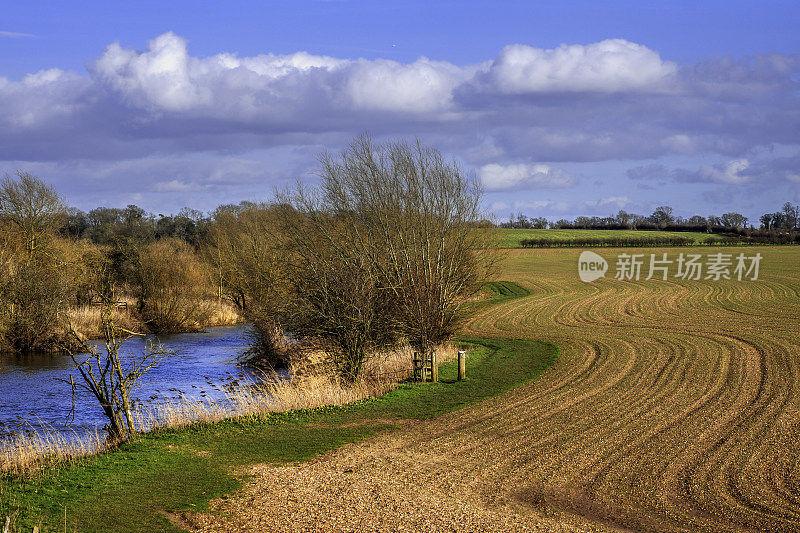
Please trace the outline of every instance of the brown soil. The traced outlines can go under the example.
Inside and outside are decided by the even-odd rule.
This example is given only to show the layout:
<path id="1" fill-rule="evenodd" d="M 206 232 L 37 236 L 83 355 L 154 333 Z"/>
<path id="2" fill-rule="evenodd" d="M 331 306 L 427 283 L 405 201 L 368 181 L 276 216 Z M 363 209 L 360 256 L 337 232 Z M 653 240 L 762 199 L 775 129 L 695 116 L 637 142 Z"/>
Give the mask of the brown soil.
<path id="1" fill-rule="evenodd" d="M 585 285 L 576 280 L 573 259 L 564 252 L 512 252 L 505 277 L 535 289 L 533 295 L 486 310 L 472 322 L 470 329 L 479 334 L 551 340 L 563 350 L 559 359 L 540 379 L 495 398 L 430 421 L 410 425 L 359 444 L 347 446 L 302 465 L 253 467 L 253 480 L 232 498 L 213 502 L 213 514 L 190 516 L 192 527 L 204 531 L 258 530 L 343 531 L 423 530 L 428 531 L 587 531 L 607 529 L 641 531 L 800 531 L 800 283 L 796 277 L 797 251 L 776 251 L 785 261 L 767 262 L 760 282 L 617 282 L 607 280 Z"/>

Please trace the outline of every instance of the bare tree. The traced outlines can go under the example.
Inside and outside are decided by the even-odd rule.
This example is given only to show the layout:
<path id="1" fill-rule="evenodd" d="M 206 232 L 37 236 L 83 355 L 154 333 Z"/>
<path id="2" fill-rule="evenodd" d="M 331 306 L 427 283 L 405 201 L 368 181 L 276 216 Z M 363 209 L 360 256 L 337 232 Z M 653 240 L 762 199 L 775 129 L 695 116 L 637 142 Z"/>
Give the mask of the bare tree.
<path id="1" fill-rule="evenodd" d="M 287 207 L 255 204 L 239 210 L 220 210 L 215 213 L 213 226 L 209 230 L 206 254 L 209 261 L 214 267 L 219 296 L 228 298 L 243 314 L 247 312 L 249 307 L 274 298 L 276 289 L 283 276 L 283 260 L 281 251 L 283 247 L 283 237 L 279 229 L 283 217 L 279 212 Z"/>
<path id="2" fill-rule="evenodd" d="M 493 248 L 493 233 L 479 226 L 481 191 L 474 177 L 464 172 L 456 162 L 447 162 L 439 151 L 424 146 L 418 141 L 412 144 L 400 141 L 376 146 L 367 135 L 356 139 L 337 159 L 327 153 L 321 157 L 323 199 L 327 209 L 345 223 L 348 232 L 345 245 L 356 249 L 360 257 L 366 258 L 392 304 L 392 316 L 398 329 L 414 348 L 426 353 L 456 332 L 463 318 L 463 304 L 488 278 L 497 258 Z"/>
<path id="3" fill-rule="evenodd" d="M 324 195 L 308 195 L 300 188 L 292 199 L 295 209 L 285 213 L 283 229 L 288 245 L 287 291 L 285 305 L 278 314 L 281 325 L 294 337 L 317 339 L 342 378 L 351 382 L 357 378 L 365 361 L 376 350 L 394 345 L 396 341 L 396 332 L 392 320 L 392 301 L 369 256 L 355 244 L 361 229 L 354 226 L 351 219 L 330 210 Z"/>
<path id="4" fill-rule="evenodd" d="M 800 207 L 793 205 L 789 202 L 786 202 L 782 208 L 782 211 L 786 218 L 786 224 L 790 230 L 794 229 L 798 224 L 798 218 L 800 218 Z"/>
<path id="5" fill-rule="evenodd" d="M 7 263 L 0 276 L 0 343 L 19 353 L 28 353 L 34 351 L 50 351 L 56 347 L 55 334 L 62 322 L 62 312 L 66 305 L 66 274 L 59 261 L 51 255 L 40 254 L 30 258 L 12 257 Z"/>
<path id="6" fill-rule="evenodd" d="M 57 231 L 64 220 L 66 213 L 66 208 L 62 200 L 54 188 L 46 184 L 38 178 L 26 172 L 16 171 L 16 179 L 6 174 L 0 185 L 0 218 L 16 230 L 22 237 L 25 249 L 29 255 L 33 255 L 44 239 Z"/>
<path id="7" fill-rule="evenodd" d="M 101 318 L 103 333 L 104 349 L 89 342 L 70 325 L 70 332 L 75 341 L 66 345 L 65 349 L 71 358 L 82 379 L 77 383 L 70 378 L 74 395 L 76 386 L 90 392 L 96 399 L 109 421 L 107 427 L 109 442 L 119 442 L 137 431 L 133 412 L 131 394 L 136 389 L 139 379 L 167 356 L 175 353 L 164 349 L 162 345 L 149 344 L 141 354 L 126 353 L 122 351 L 124 343 L 129 339 L 140 334 L 126 329 L 114 323 L 113 310 L 117 303 L 114 288 L 107 271 L 100 271 L 98 275 L 98 286 L 97 295 L 101 303 Z"/>
<path id="8" fill-rule="evenodd" d="M 276 317 L 286 299 L 286 238 L 280 228 L 291 208 L 284 205 L 247 204 L 241 207 L 217 210 L 207 238 L 206 256 L 213 269 L 219 298 L 228 298 L 253 327 L 251 355 L 274 366 L 280 366 L 286 363 L 284 359 L 285 353 L 279 349 L 283 336 Z"/>
<path id="9" fill-rule="evenodd" d="M 170 333 L 197 330 L 210 314 L 210 306 L 208 298 L 211 288 L 208 272 L 191 247 L 183 241 L 173 238 L 165 238 L 148 245 L 138 251 L 136 265 L 137 294 L 139 299 L 139 312 L 144 323 L 148 325 L 150 330 L 159 333 Z"/>
<path id="10" fill-rule="evenodd" d="M 249 319 L 254 303 L 266 302 L 256 313 L 262 324 L 276 323 L 293 337 L 318 340 L 345 380 L 356 379 L 366 358 L 378 349 L 391 346 L 403 339 L 425 354 L 457 331 L 464 317 L 465 303 L 488 278 L 497 257 L 491 247 L 494 233 L 480 217 L 480 189 L 475 178 L 435 150 L 416 143 L 397 142 L 376 146 L 366 135 L 356 139 L 338 158 L 326 153 L 320 157 L 321 185 L 312 191 L 299 188 L 278 198 L 281 203 L 252 212 L 245 206 L 224 210 L 215 216 L 217 227 L 211 232 L 213 257 L 220 285 L 225 286 Z"/>
<path id="11" fill-rule="evenodd" d="M 8 175 L 0 182 L 0 225 L 4 229 L 0 233 L 0 246 L 5 257 L 0 278 L 0 342 L 19 352 L 50 349 L 66 299 L 65 277 L 61 259 L 53 244 L 53 236 L 61 224 L 65 210 L 63 202 L 54 189 L 30 174 L 18 170 L 15 178 Z"/>
<path id="12" fill-rule="evenodd" d="M 654 211 L 649 217 L 650 221 L 658 226 L 663 229 L 665 226 L 674 222 L 673 211 L 672 207 L 666 206 L 658 206 Z"/>
<path id="13" fill-rule="evenodd" d="M 739 213 L 732 212 L 730 213 L 724 213 L 720 218 L 722 225 L 728 227 L 745 228 L 748 222 L 748 218 Z"/>

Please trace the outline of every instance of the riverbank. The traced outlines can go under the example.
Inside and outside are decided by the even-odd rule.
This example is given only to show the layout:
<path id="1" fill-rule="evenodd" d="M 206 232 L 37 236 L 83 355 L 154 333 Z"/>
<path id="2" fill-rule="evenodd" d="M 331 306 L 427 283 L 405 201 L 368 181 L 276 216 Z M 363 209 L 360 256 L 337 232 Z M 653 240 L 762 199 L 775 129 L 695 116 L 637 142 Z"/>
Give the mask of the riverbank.
<path id="1" fill-rule="evenodd" d="M 101 307 L 97 305 L 79 305 L 64 309 L 62 318 L 58 320 L 48 333 L 47 338 L 35 352 L 24 354 L 25 356 L 42 354 L 59 355 L 66 355 L 66 348 L 81 349 L 71 333 L 70 327 L 86 340 L 103 340 L 103 327 L 101 319 Z M 186 323 L 172 331 L 159 331 L 158 335 L 201 332 L 209 328 L 232 326 L 246 323 L 244 319 L 230 303 L 214 299 L 200 300 L 197 305 L 203 308 L 203 312 L 198 315 L 197 319 Z M 119 304 L 111 311 L 115 326 L 144 335 L 154 333 L 136 312 L 136 300 L 127 296 L 120 299 Z M 0 337 L 0 356 L 15 351 Z"/>
<path id="2" fill-rule="evenodd" d="M 169 529 L 162 511 L 202 509 L 212 498 L 232 492 L 242 483 L 241 467 L 251 463 L 304 460 L 349 442 L 354 442 L 412 421 L 430 418 L 503 392 L 534 378 L 555 360 L 557 350 L 552 344 L 471 337 L 458 339 L 462 346 L 470 349 L 467 362 L 468 381 L 455 381 L 456 363 L 447 359 L 455 354 L 456 345 L 442 353 L 439 384 L 397 383 L 397 375 L 411 363 L 407 353 L 373 359 L 358 387 L 343 387 L 320 374 L 304 378 L 304 383 L 274 383 L 270 391 L 246 391 L 222 409 L 180 403 L 157 413 L 156 430 L 138 435 L 117 449 L 89 457 L 45 457 L 45 461 L 21 469 L 23 475 L 4 474 L 0 479 L 0 517 L 11 516 L 17 529 L 63 526 L 64 516 L 78 530 L 100 528 L 131 531 Z M 527 295 L 528 291 L 513 283 L 501 282 L 486 285 L 491 297 L 472 303 L 476 310 L 499 302 Z M 107 524 L 110 516 L 121 516 L 120 524 Z"/>
<path id="3" fill-rule="evenodd" d="M 558 351 L 553 345 L 528 341 L 470 338 L 458 339 L 471 347 L 467 361 L 468 380 L 456 382 L 456 363 L 452 361 L 440 365 L 440 383 L 402 384 L 396 389 L 378 398 L 358 401 L 345 405 L 241 417 L 214 423 L 194 423 L 183 428 L 158 430 L 138 436 L 111 452 L 88 458 L 73 466 L 44 470 L 23 480 L 5 476 L 0 483 L 0 516 L 13 516 L 16 529 L 28 531 L 38 524 L 43 530 L 63 528 L 65 518 L 69 530 L 160 531 L 179 530 L 163 512 L 203 510 L 212 499 L 221 498 L 239 488 L 245 478 L 237 474 L 249 464 L 303 461 L 344 444 L 358 441 L 414 420 L 423 420 L 499 394 L 536 377 L 555 361 Z"/>

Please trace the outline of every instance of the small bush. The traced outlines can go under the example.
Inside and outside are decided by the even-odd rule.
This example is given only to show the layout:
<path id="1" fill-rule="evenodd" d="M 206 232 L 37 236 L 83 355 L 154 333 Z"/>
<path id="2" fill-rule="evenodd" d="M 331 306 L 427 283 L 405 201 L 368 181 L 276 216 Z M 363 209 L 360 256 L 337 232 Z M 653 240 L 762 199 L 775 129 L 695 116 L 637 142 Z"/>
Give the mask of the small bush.
<path id="1" fill-rule="evenodd" d="M 139 311 L 142 320 L 151 331 L 158 333 L 168 333 L 200 330 L 213 312 L 206 294 L 210 292 L 207 273 L 189 245 L 176 239 L 165 239 L 147 246 L 139 255 L 138 267 L 139 289 Z"/>

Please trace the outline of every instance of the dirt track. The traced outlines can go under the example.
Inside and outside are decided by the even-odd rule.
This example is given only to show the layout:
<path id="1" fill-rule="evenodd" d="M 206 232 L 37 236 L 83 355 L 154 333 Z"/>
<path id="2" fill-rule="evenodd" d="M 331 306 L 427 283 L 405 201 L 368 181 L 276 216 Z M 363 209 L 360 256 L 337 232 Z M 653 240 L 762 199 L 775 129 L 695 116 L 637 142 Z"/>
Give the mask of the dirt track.
<path id="1" fill-rule="evenodd" d="M 482 334 L 550 340 L 562 348 L 560 359 L 539 380 L 481 404 L 356 445 L 346 447 L 307 464 L 285 467 L 258 466 L 254 483 L 232 499 L 216 506 L 224 514 L 200 519 L 204 527 L 222 529 L 247 526 L 264 530 L 268 524 L 296 528 L 317 523 L 336 530 L 347 524 L 356 530 L 394 529 L 398 523 L 432 530 L 473 529 L 585 530 L 589 527 L 654 531 L 800 531 L 800 339 L 799 252 L 792 248 L 766 250 L 760 282 L 618 282 L 611 280 L 582 285 L 574 272 L 577 255 L 562 251 L 513 251 L 503 277 L 534 289 L 533 295 L 487 310 L 470 324 L 471 331 Z"/>

